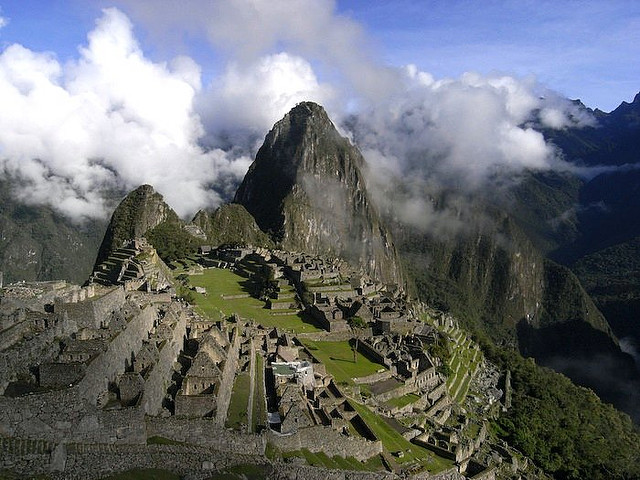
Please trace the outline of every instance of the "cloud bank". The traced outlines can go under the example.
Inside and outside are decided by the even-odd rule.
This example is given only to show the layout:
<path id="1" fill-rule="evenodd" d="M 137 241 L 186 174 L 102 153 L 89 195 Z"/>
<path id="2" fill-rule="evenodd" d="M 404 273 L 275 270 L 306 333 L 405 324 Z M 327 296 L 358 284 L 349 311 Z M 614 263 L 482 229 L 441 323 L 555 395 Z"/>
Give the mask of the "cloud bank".
<path id="1" fill-rule="evenodd" d="M 110 189 L 129 189 L 143 183 L 152 183 L 183 213 L 217 200 L 215 193 L 206 189 L 208 180 L 233 167 L 220 151 L 204 152 L 196 142 L 203 132 L 201 123 L 193 111 L 193 98 L 200 88 L 198 67 L 189 58 L 178 58 L 170 64 L 155 64 L 146 59 L 132 34 L 132 27 L 127 17 L 117 10 L 108 8 L 88 37 L 88 44 L 80 49 L 80 59 L 62 66 L 52 54 L 33 52 L 19 45 L 10 45 L 0 56 L 0 93 L 2 97 L 3 113 L 0 117 L 0 155 L 4 172 L 22 181 L 23 187 L 18 193 L 26 202 L 49 204 L 72 218 L 105 216 L 103 196 Z"/>
<path id="2" fill-rule="evenodd" d="M 524 170 L 569 169 L 533 125 L 562 128 L 591 121 L 570 102 L 539 85 L 534 79 L 466 74 L 458 79 L 436 79 L 412 66 L 402 70 L 391 70 L 378 61 L 361 27 L 349 19 L 336 14 L 334 2 L 307 0 L 298 2 L 250 1 L 190 1 L 187 6 L 166 0 L 120 2 L 158 41 L 168 30 L 206 38 L 219 68 L 203 86 L 202 67 L 184 53 L 164 62 L 150 60 L 134 35 L 132 21 L 120 9 L 106 8 L 73 61 L 62 64 L 52 53 L 34 52 L 14 43 L 0 53 L 0 99 L 4 108 L 0 120 L 0 173 L 18 180 L 23 187 L 15 193 L 26 202 L 48 204 L 72 218 L 105 217 L 110 207 L 104 198 L 150 182 L 184 218 L 201 208 L 214 207 L 232 195 L 269 127 L 299 101 L 310 100 L 323 104 L 339 127 L 359 145 L 370 165 L 371 181 L 382 185 L 390 175 L 409 179 L 404 220 L 423 226 L 438 216 L 424 193 L 448 187 L 469 191 L 516 180 Z"/>
<path id="3" fill-rule="evenodd" d="M 547 143 L 539 131 L 540 127 L 553 129 L 594 124 L 590 115 L 568 100 L 543 87 L 533 78 L 518 79 L 510 76 L 483 76 L 470 72 L 457 79 L 434 80 L 430 74 L 420 71 L 414 66 L 408 66 L 404 72 L 401 88 L 387 99 L 366 105 L 365 113 L 351 119 L 348 123 L 351 133 L 371 165 L 369 176 L 380 203 L 393 203 L 393 209 L 400 220 L 425 230 L 433 230 L 437 234 L 453 233 L 463 228 L 466 221 L 462 218 L 465 196 L 486 193 L 496 196 L 519 181 L 526 172 L 547 170 L 578 171 L 575 167 L 565 162 L 554 146 Z M 442 197 L 442 192 L 447 192 L 447 202 L 433 203 L 434 197 Z M 399 192 L 395 183 L 388 181 L 395 178 L 404 186 Z"/>

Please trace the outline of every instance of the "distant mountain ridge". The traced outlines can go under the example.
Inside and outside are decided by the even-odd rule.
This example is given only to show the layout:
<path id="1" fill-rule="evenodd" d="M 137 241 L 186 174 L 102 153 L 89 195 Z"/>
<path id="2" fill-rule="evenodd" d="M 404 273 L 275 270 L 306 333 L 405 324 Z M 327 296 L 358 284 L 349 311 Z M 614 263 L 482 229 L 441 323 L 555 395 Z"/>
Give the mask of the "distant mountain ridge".
<path id="1" fill-rule="evenodd" d="M 596 122 L 595 126 L 574 127 L 558 130 L 547 129 L 543 130 L 544 136 L 559 147 L 567 158 L 574 162 L 579 162 L 586 166 L 609 165 L 620 166 L 626 164 L 640 163 L 640 94 L 639 92 L 631 103 L 623 102 L 614 110 L 609 113 L 589 109 L 580 103 L 581 107 L 592 114 Z"/>

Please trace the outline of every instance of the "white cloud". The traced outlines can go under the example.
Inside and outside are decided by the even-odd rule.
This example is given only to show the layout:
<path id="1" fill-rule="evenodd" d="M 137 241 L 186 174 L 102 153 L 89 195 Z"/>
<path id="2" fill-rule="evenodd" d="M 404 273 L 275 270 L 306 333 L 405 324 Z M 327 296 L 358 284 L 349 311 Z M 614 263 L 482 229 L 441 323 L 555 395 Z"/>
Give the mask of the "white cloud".
<path id="1" fill-rule="evenodd" d="M 262 139 L 266 131 L 289 110 L 301 101 L 313 101 L 326 105 L 333 101 L 334 93 L 331 87 L 325 84 L 320 84 L 310 64 L 302 58 L 285 53 L 263 56 L 253 63 L 244 65 L 232 62 L 221 77 L 217 79 L 198 99 L 198 110 L 208 131 L 212 137 L 208 143 L 217 144 L 221 142 L 219 137 L 223 135 L 237 146 L 252 138 Z"/>
<path id="2" fill-rule="evenodd" d="M 88 44 L 80 49 L 80 60 L 63 66 L 52 55 L 33 52 L 19 45 L 8 46 L 0 56 L 0 94 L 4 112 L 0 119 L 0 158 L 7 173 L 22 180 L 26 185 L 20 195 L 27 201 L 48 204 L 74 218 L 103 216 L 107 214 L 101 193 L 112 188 L 131 189 L 142 183 L 152 183 L 181 215 L 187 215 L 202 207 L 216 205 L 221 198 L 209 187 L 224 175 L 235 177 L 240 174 L 236 162 L 246 169 L 247 159 L 229 157 L 221 150 L 206 152 L 197 144 L 204 131 L 192 104 L 200 88 L 199 67 L 189 58 L 177 58 L 170 65 L 154 63 L 145 58 L 132 33 L 132 27 L 127 17 L 115 9 L 106 9 L 88 38 Z"/>
<path id="3" fill-rule="evenodd" d="M 205 36 L 216 51 L 221 51 L 226 58 L 242 67 L 253 64 L 261 58 L 279 52 L 286 52 L 291 55 L 313 61 L 314 67 L 332 76 L 332 84 L 339 82 L 342 88 L 372 98 L 383 96 L 392 89 L 398 77 L 396 71 L 386 68 L 379 62 L 369 39 L 360 24 L 336 12 L 335 1 L 331 0 L 213 0 L 185 0 L 178 2 L 171 0 L 118 0 L 121 4 L 146 26 L 156 43 L 164 43 L 169 36 L 174 37 L 176 31 Z"/>
<path id="4" fill-rule="evenodd" d="M 483 76 L 473 73 L 466 73 L 458 79 L 438 80 L 410 65 L 405 71 L 404 81 L 392 97 L 368 105 L 353 125 L 352 135 L 368 159 L 373 159 L 370 177 L 379 201 L 387 205 L 395 203 L 397 215 L 405 222 L 447 234 L 461 227 L 460 217 L 464 204 L 460 199 L 448 206 L 434 207 L 428 200 L 443 191 L 458 192 L 461 196 L 489 192 L 499 197 L 499 190 L 517 183 L 524 172 L 554 169 L 567 170 L 573 168 L 562 160 L 553 146 L 546 143 L 542 134 L 531 127 L 537 123 L 550 128 L 563 128 L 567 126 L 588 124 L 592 119 L 571 102 L 547 90 L 531 77 L 520 79 L 508 76 Z M 390 177 L 397 177 L 405 186 L 401 196 L 390 183 Z"/>

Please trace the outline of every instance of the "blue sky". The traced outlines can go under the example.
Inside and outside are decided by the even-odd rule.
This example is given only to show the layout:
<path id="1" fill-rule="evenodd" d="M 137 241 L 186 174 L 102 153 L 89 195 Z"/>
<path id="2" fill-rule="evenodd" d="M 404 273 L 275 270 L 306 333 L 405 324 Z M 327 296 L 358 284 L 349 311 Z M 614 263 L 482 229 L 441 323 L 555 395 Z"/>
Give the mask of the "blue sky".
<path id="1" fill-rule="evenodd" d="M 622 100 L 631 101 L 640 88 L 640 1 L 489 1 L 424 1 L 372 2 L 376 7 L 366 9 L 368 2 L 354 2 L 353 15 L 364 23 L 382 47 L 386 60 L 397 64 L 413 63 L 437 77 L 456 76 L 470 70 L 488 73 L 492 71 L 520 75 L 536 75 L 541 82 L 571 98 L 581 97 L 588 105 L 606 110 L 614 109 Z M 350 2 L 342 2 L 346 8 Z"/>
<path id="2" fill-rule="evenodd" d="M 337 15 L 346 16 L 363 29 L 368 42 L 382 62 L 395 66 L 413 64 L 437 78 L 458 77 L 465 72 L 498 73 L 521 76 L 535 75 L 540 82 L 570 98 L 580 98 L 589 106 L 609 111 L 624 100 L 631 101 L 640 88 L 640 1 L 576 1 L 514 0 L 510 1 L 406 0 L 339 0 L 335 5 Z M 135 1 L 63 0 L 15 0 L 0 2 L 1 14 L 6 20 L 6 26 L 0 30 L 0 44 L 20 43 L 33 50 L 55 52 L 61 60 L 77 56 L 77 46 L 83 44 L 102 8 L 114 5 L 132 17 L 138 38 L 147 54 L 156 61 L 179 52 L 192 56 L 201 66 L 205 78 L 213 76 L 221 69 L 219 53 L 199 33 L 183 31 L 154 36 L 148 33 L 154 28 L 136 14 Z"/>

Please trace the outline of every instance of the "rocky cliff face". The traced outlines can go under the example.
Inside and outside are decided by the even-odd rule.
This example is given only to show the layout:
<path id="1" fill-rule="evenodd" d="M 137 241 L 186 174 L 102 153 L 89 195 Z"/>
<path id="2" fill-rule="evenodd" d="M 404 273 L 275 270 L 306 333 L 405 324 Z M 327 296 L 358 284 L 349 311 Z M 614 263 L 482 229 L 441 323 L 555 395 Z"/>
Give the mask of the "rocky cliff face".
<path id="1" fill-rule="evenodd" d="M 377 211 L 369 199 L 363 174 L 364 159 L 358 150 L 339 134 L 322 107 L 306 101 L 296 106 L 270 131 L 235 196 L 235 202 L 242 204 L 254 217 L 259 227 L 284 249 L 341 256 L 353 264 L 362 266 L 365 271 L 386 282 L 403 283 L 395 248 L 389 233 L 382 224 Z"/>
<path id="2" fill-rule="evenodd" d="M 393 231 L 401 254 L 421 296 L 430 303 L 455 312 L 488 333 L 495 340 L 521 346 L 525 351 L 532 347 L 518 335 L 523 326 L 535 330 L 569 322 L 583 323 L 585 328 L 599 330 L 615 345 L 617 341 L 608 324 L 581 286 L 577 278 L 568 269 L 549 260 L 531 241 L 515 219 L 507 212 L 476 197 L 473 205 L 469 205 L 459 214 L 465 229 L 445 238 L 404 225 L 394 224 Z"/>
<path id="3" fill-rule="evenodd" d="M 127 195 L 115 210 L 112 216 L 99 250 L 95 265 L 101 264 L 115 249 L 122 247 L 123 242 L 132 239 L 143 236 L 149 231 L 161 224 L 168 222 L 179 224 L 180 220 L 176 213 L 165 203 L 163 197 L 149 185 L 142 185 Z"/>

